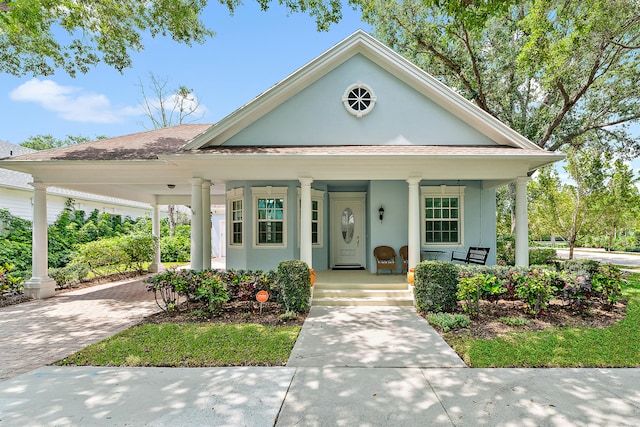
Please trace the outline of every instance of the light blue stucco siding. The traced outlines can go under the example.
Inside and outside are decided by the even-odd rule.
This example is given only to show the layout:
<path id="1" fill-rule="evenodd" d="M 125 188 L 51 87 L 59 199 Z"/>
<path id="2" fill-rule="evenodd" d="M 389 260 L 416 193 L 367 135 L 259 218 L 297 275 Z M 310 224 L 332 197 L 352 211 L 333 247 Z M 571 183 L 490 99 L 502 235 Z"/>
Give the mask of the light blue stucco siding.
<path id="1" fill-rule="evenodd" d="M 407 245 L 408 237 L 408 185 L 406 181 L 371 181 L 369 186 L 367 211 L 369 219 L 368 230 L 367 269 L 371 272 L 376 272 L 376 263 L 373 254 L 373 249 L 378 246 L 389 246 L 393 248 L 398 256 L 397 272 L 401 272 L 401 263 L 399 259 L 399 250 L 402 246 Z M 379 221 L 379 212 L 380 207 L 384 208 L 383 220 Z"/>
<path id="2" fill-rule="evenodd" d="M 275 269 L 281 261 L 296 259 L 300 259 L 299 232 L 299 212 L 298 181 L 247 181 L 241 182 L 227 182 L 227 189 L 243 188 L 244 220 L 244 242 L 241 247 L 230 245 L 230 235 L 227 240 L 227 269 L 271 270 Z M 287 188 L 286 199 L 286 244 L 282 246 L 257 246 L 255 237 L 257 232 L 256 213 L 252 188 L 258 188 L 267 186 Z M 322 246 L 314 247 L 312 253 L 314 270 L 326 270 L 328 266 L 328 197 L 325 191 L 323 200 L 321 217 L 323 218 L 322 231 Z M 326 185 L 316 184 L 312 188 L 319 190 L 326 190 Z M 229 207 L 226 212 L 230 212 Z"/>
<path id="3" fill-rule="evenodd" d="M 408 244 L 408 184 L 404 181 L 371 181 L 369 186 L 367 211 L 369 217 L 368 232 L 367 269 L 371 272 L 375 272 L 376 264 L 373 255 L 373 248 L 383 245 L 393 247 L 399 257 L 399 251 L 401 247 Z M 488 266 L 496 263 L 496 236 L 495 201 L 496 193 L 494 189 L 483 190 L 481 181 L 463 181 L 459 182 L 443 181 L 422 181 L 420 186 L 464 186 L 464 227 L 463 240 L 459 245 L 443 244 L 434 244 L 426 245 L 421 243 L 421 250 L 436 250 L 445 252 L 438 258 L 443 261 L 450 261 L 452 251 L 466 252 L 469 246 L 479 246 L 491 248 L 487 262 Z M 379 209 L 382 205 L 385 211 L 383 221 L 379 221 Z M 402 270 L 398 259 L 397 272 Z"/>
<path id="4" fill-rule="evenodd" d="M 299 219 L 298 182 L 264 182 L 249 181 L 245 182 L 229 182 L 227 189 L 244 188 L 244 247 L 235 247 L 227 242 L 227 268 L 233 269 L 274 270 L 282 260 L 299 259 L 300 254 L 299 241 Z M 369 272 L 375 272 L 375 261 L 373 257 L 373 247 L 384 245 L 393 247 L 399 255 L 399 249 L 408 243 L 408 184 L 404 181 L 376 181 L 368 182 L 366 199 L 367 223 L 366 231 L 367 245 L 366 267 Z M 495 189 L 484 190 L 480 181 L 451 182 L 447 181 L 423 181 L 420 186 L 464 186 L 464 228 L 463 241 L 458 245 L 422 245 L 421 249 L 445 251 L 440 258 L 443 262 L 450 260 L 451 251 L 465 251 L 470 246 L 483 246 L 491 248 L 487 264 L 495 264 L 496 252 Z M 256 232 L 255 211 L 252 191 L 253 187 L 286 187 L 287 205 L 286 203 L 287 219 L 286 247 L 260 247 L 254 244 L 254 236 Z M 328 194 L 332 183 L 314 182 L 312 188 L 324 191 L 323 204 L 321 214 L 322 245 L 313 249 L 313 268 L 319 271 L 329 269 L 331 239 L 329 214 L 330 210 Z M 378 219 L 381 205 L 385 210 L 382 222 Z M 400 261 L 397 262 L 397 273 L 401 271 Z"/>
<path id="5" fill-rule="evenodd" d="M 255 146 L 274 145 L 496 145 L 496 143 L 362 55 L 356 55 L 278 106 L 228 140 L 223 145 Z M 364 83 L 372 89 L 377 99 L 376 105 L 370 113 L 360 118 L 349 113 L 343 106 L 342 97 L 347 87 L 358 82 Z"/>

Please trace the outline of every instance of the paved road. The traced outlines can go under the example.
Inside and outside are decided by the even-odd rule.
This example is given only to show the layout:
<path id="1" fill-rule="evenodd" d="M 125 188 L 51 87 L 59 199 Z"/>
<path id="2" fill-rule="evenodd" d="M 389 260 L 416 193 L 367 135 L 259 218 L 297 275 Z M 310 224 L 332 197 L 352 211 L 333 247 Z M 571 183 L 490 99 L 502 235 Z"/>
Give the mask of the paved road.
<path id="1" fill-rule="evenodd" d="M 574 259 L 590 259 L 602 262 L 631 267 L 636 268 L 640 268 L 640 253 L 615 253 L 607 252 L 602 249 L 578 248 L 574 250 Z M 569 253 L 569 249 L 557 249 L 558 257 L 568 259 Z"/>

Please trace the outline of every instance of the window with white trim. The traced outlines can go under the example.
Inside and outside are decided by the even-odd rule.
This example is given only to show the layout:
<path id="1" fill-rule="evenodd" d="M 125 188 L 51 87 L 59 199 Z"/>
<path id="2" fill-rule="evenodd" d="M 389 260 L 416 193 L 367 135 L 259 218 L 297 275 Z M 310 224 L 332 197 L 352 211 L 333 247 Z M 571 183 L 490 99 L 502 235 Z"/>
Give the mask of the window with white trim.
<path id="1" fill-rule="evenodd" d="M 252 187 L 254 206 L 255 219 L 254 246 L 275 246 L 286 247 L 286 211 L 287 187 Z"/>
<path id="2" fill-rule="evenodd" d="M 232 246 L 242 247 L 244 244 L 244 206 L 243 189 L 239 188 L 227 192 L 228 215 L 229 221 L 228 220 L 229 228 L 228 234 L 229 236 L 229 245 Z"/>
<path id="3" fill-rule="evenodd" d="M 324 192 L 319 190 L 311 189 L 312 217 L 312 245 L 315 247 L 323 247 L 323 208 Z M 301 191 L 298 187 L 298 230 L 301 230 L 301 198 L 300 193 Z M 300 244 L 298 236 L 298 245 Z"/>
<path id="4" fill-rule="evenodd" d="M 463 243 L 463 213 L 464 191 L 464 186 L 444 186 L 421 187 L 421 199 L 422 203 L 421 207 L 422 223 L 422 246 L 451 244 L 458 245 Z"/>

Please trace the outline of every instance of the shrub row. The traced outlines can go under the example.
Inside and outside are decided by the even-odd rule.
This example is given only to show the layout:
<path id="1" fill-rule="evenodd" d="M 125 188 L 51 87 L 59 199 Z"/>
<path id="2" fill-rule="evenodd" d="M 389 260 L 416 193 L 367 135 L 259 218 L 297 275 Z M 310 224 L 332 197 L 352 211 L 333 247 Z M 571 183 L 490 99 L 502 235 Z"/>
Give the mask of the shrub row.
<path id="1" fill-rule="evenodd" d="M 264 272 L 260 270 L 256 271 L 236 270 L 206 270 L 198 272 L 191 270 L 168 270 L 145 280 L 148 290 L 154 293 L 156 301 L 159 307 L 170 314 L 174 314 L 179 311 L 181 303 L 187 303 L 187 308 L 190 302 L 197 301 L 205 303 L 212 315 L 219 313 L 224 303 L 238 301 L 255 301 L 257 293 L 262 290 L 270 293 L 270 300 L 279 302 L 287 313 L 303 312 L 308 310 L 310 293 L 310 278 L 309 267 L 302 261 L 293 260 L 281 262 L 275 271 Z"/>
<path id="2" fill-rule="evenodd" d="M 11 264 L 0 264 L 0 299 L 17 295 L 22 294 L 23 290 L 23 280 L 20 276 L 15 274 L 14 270 L 14 266 Z"/>
<path id="3" fill-rule="evenodd" d="M 480 314 L 480 300 L 495 301 L 499 299 L 517 299 L 522 301 L 525 312 L 536 315 L 544 313 L 551 299 L 556 298 L 580 311 L 586 311 L 595 299 L 599 299 L 606 307 L 610 307 L 617 302 L 621 295 L 621 286 L 624 282 L 623 274 L 619 267 L 609 264 L 601 264 L 596 261 L 586 260 L 560 262 L 550 266 L 513 267 L 499 266 L 476 266 L 470 267 L 435 261 L 426 261 L 419 264 L 415 271 L 415 286 L 414 290 L 417 309 L 422 312 L 454 312 L 457 301 L 461 301 L 464 311 L 473 316 Z"/>

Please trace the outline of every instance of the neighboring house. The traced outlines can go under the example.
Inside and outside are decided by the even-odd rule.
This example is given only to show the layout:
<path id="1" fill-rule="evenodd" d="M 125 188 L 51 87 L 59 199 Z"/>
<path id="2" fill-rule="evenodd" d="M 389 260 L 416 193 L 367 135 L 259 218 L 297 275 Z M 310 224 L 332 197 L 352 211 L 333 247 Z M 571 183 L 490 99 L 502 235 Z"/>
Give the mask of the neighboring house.
<path id="1" fill-rule="evenodd" d="M 63 188 L 49 187 L 47 191 L 47 220 L 49 224 L 53 223 L 59 214 L 63 210 L 68 199 L 74 199 L 74 208 L 85 211 L 87 215 L 95 210 L 125 217 L 137 218 L 153 213 L 150 204 L 99 195 L 68 190 Z M 0 168 L 0 209 L 6 209 L 13 215 L 31 221 L 33 218 L 33 187 L 29 184 L 34 180 L 30 174 Z M 5 142 L 0 141 L 0 158 L 17 156 L 35 152 L 35 150 Z"/>
<path id="2" fill-rule="evenodd" d="M 359 30 L 215 125 L 183 125 L 30 154 L 0 162 L 0 166 L 33 174 L 36 185 L 35 212 L 47 209 L 41 194 L 48 184 L 152 203 L 157 221 L 158 204 L 186 204 L 192 208 L 192 268 L 207 268 L 211 253 L 209 206 L 226 204 L 226 255 L 228 268 L 274 269 L 281 260 L 301 259 L 317 270 L 362 267 L 375 272 L 374 247 L 385 244 L 396 249 L 408 244 L 410 268 L 419 263 L 421 250 L 443 251 L 445 261 L 452 251 L 474 246 L 491 247 L 488 263 L 495 263 L 496 235 L 495 188 L 516 181 L 516 263 L 528 264 L 528 242 L 526 184 L 532 172 L 563 157 L 543 150 L 367 34 Z M 28 287 L 32 294 L 46 295 L 50 286 L 41 260 L 39 276 L 36 272 Z M 47 254 L 34 252 L 34 264 Z M 64 172 L 73 168 L 73 176 Z"/>

